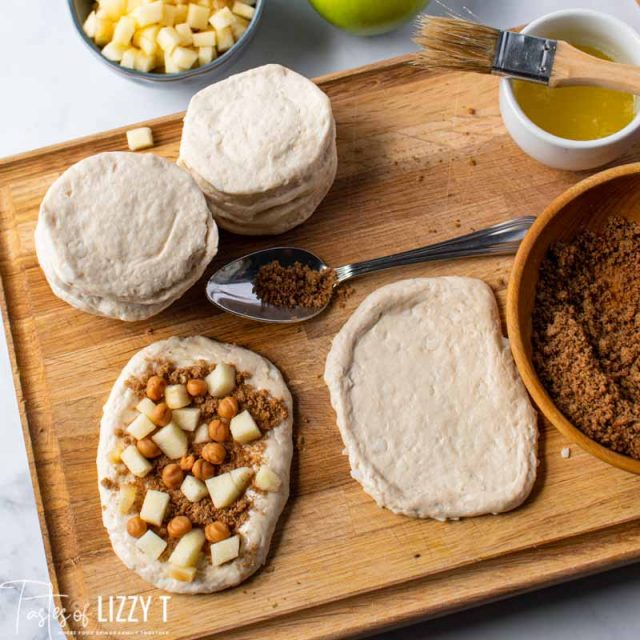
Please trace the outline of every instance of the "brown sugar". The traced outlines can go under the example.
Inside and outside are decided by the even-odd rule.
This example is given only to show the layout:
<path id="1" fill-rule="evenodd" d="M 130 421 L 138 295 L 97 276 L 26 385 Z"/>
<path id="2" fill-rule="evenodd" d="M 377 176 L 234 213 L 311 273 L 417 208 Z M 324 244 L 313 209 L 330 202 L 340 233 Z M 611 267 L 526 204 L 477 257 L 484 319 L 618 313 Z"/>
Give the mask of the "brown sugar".
<path id="1" fill-rule="evenodd" d="M 533 314 L 533 333 L 532 337 L 534 364 L 541 379 L 551 397 L 563 413 L 587 436 L 618 452 L 640 460 L 640 225 L 621 218 L 612 218 L 600 234 L 586 230 L 569 243 L 559 243 L 551 247 L 542 263 Z"/>
<path id="2" fill-rule="evenodd" d="M 254 284 L 254 291 L 260 300 L 265 303 L 288 308 L 302 307 L 316 309 L 324 307 L 330 301 L 337 279 L 337 275 L 334 269 L 315 270 L 298 262 L 286 267 L 276 260 L 261 267 L 258 271 Z"/>

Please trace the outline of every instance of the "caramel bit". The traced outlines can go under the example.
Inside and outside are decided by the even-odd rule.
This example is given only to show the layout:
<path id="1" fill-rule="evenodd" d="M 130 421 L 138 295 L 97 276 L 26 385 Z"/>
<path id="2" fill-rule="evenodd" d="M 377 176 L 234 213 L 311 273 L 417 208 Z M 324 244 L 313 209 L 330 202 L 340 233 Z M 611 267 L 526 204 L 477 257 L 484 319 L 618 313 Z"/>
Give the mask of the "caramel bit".
<path id="1" fill-rule="evenodd" d="M 254 283 L 254 291 L 260 300 L 265 303 L 288 308 L 302 307 L 316 309 L 324 307 L 330 300 L 333 292 L 333 288 L 337 281 L 337 275 L 334 269 L 315 270 L 298 262 L 286 267 L 276 260 L 259 268 Z"/>
<path id="2" fill-rule="evenodd" d="M 570 243 L 559 243 L 551 247 L 542 263 L 533 314 L 533 360 L 540 378 L 556 404 L 575 425 L 588 436 L 616 451 L 640 460 L 640 225 L 621 218 L 611 218 L 602 233 L 582 232 Z"/>

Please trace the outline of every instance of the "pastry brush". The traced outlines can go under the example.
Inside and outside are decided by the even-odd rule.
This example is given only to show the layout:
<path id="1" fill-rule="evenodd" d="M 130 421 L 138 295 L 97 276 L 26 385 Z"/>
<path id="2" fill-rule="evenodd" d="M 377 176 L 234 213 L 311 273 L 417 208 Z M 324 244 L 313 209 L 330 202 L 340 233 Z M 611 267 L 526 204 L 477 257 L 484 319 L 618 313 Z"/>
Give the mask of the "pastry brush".
<path id="1" fill-rule="evenodd" d="M 420 19 L 415 41 L 421 48 L 414 61 L 417 66 L 432 70 L 457 70 L 513 77 L 554 87 L 585 85 L 601 87 L 640 95 L 640 67 L 602 60 L 587 54 L 564 41 L 506 31 L 459 19 L 443 17 L 424 16 Z"/>

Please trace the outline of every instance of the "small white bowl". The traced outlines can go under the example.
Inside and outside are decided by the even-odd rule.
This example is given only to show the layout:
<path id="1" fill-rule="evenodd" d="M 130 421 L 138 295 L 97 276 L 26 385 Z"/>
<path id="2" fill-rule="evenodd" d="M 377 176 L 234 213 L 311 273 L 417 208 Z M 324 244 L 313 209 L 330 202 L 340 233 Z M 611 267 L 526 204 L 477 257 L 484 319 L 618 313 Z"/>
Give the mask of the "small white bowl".
<path id="1" fill-rule="evenodd" d="M 622 155 L 640 134 L 640 114 L 636 99 L 636 116 L 627 126 L 612 135 L 593 140 L 583 141 L 565 139 L 549 133 L 538 126 L 527 117 L 516 100 L 510 79 L 502 78 L 500 86 L 500 109 L 505 126 L 514 140 L 523 151 L 540 162 L 553 168 L 567 170 L 588 170 L 607 164 Z M 568 9 L 548 14 L 530 23 L 522 32 L 528 34 L 554 38 L 598 48 L 618 62 L 640 65 L 640 34 L 622 21 L 607 14 L 587 9 Z"/>

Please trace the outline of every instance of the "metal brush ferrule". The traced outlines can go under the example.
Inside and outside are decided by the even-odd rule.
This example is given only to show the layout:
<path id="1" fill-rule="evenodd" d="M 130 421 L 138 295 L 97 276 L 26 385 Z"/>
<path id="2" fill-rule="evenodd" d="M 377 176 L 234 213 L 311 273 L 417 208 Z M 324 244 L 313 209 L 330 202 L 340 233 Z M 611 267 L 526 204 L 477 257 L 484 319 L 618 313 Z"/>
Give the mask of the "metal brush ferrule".
<path id="1" fill-rule="evenodd" d="M 498 41 L 495 59 L 493 65 L 493 71 L 502 75 L 511 76 L 545 84 L 549 84 L 558 41 L 506 31 L 500 34 Z"/>

